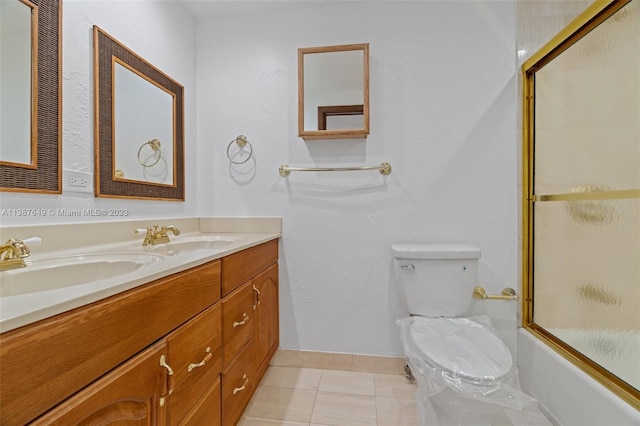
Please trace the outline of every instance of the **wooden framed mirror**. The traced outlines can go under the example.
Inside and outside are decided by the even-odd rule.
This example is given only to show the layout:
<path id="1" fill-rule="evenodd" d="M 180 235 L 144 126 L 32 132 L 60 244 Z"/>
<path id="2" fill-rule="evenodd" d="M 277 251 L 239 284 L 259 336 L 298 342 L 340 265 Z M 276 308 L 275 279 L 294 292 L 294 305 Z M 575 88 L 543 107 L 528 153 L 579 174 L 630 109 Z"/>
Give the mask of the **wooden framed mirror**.
<path id="1" fill-rule="evenodd" d="M 0 191 L 43 193 L 61 193 L 62 188 L 61 175 L 61 77 L 61 0 L 9 0 L 0 2 L 0 93 L 0 168 Z"/>
<path id="2" fill-rule="evenodd" d="M 350 44 L 346 45 L 327 46 L 298 49 L 298 118 L 299 136 L 305 139 L 333 139 L 366 138 L 369 133 L 369 44 Z"/>
<path id="3" fill-rule="evenodd" d="M 95 130 L 95 189 L 97 197 L 157 199 L 161 200 L 184 201 L 184 87 L 98 27 L 94 26 Z"/>

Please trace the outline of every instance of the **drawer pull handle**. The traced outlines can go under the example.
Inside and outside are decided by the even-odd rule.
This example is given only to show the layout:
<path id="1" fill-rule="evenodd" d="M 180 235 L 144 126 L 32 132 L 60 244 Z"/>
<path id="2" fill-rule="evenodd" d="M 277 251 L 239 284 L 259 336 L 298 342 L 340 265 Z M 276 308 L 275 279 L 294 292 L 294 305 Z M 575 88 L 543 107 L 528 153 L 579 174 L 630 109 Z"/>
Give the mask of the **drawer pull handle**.
<path id="1" fill-rule="evenodd" d="M 243 313 L 243 320 L 240 322 L 233 322 L 232 326 L 235 328 L 238 326 L 246 324 L 249 320 L 249 318 L 246 313 Z"/>
<path id="2" fill-rule="evenodd" d="M 233 389 L 233 393 L 234 395 L 243 390 L 245 390 L 247 383 L 248 385 L 249 380 L 246 374 L 244 374 L 243 378 L 244 382 L 242 386 L 241 387 L 237 387 Z"/>
<path id="3" fill-rule="evenodd" d="M 253 310 L 256 310 L 259 305 L 260 305 L 261 301 L 260 299 L 261 293 L 258 288 L 255 287 L 255 285 L 253 285 L 253 290 L 256 294 L 256 304 L 253 305 Z"/>
<path id="4" fill-rule="evenodd" d="M 198 368 L 204 366 L 208 360 L 209 361 L 212 357 L 214 355 L 212 355 L 210 347 L 207 347 L 205 351 L 206 353 L 205 357 L 204 358 L 201 362 L 197 363 L 193 363 L 189 364 L 187 371 L 190 372 L 196 368 Z"/>
<path id="5" fill-rule="evenodd" d="M 174 386 L 173 373 L 172 369 L 166 362 L 165 354 L 160 357 L 160 366 L 164 367 L 167 371 L 167 383 L 168 391 L 166 395 L 161 396 L 159 402 L 160 406 L 163 406 L 167 397 L 168 397 L 172 394 Z"/>

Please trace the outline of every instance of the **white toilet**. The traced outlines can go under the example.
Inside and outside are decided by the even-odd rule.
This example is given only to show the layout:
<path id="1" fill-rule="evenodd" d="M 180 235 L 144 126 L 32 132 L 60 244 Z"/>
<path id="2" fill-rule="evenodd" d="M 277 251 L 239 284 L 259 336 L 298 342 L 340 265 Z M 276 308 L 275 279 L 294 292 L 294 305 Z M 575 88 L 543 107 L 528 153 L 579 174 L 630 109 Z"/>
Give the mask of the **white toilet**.
<path id="1" fill-rule="evenodd" d="M 477 268 L 480 250 L 477 246 L 466 244 L 392 244 L 394 273 L 400 297 L 411 317 L 399 321 L 407 361 L 418 383 L 418 408 L 423 425 L 489 425 L 499 423 L 509 424 L 508 410 L 537 409 L 537 402 L 519 390 L 517 373 L 510 350 L 496 333 L 488 317 L 465 318 L 473 300 L 472 295 L 477 276 Z"/>

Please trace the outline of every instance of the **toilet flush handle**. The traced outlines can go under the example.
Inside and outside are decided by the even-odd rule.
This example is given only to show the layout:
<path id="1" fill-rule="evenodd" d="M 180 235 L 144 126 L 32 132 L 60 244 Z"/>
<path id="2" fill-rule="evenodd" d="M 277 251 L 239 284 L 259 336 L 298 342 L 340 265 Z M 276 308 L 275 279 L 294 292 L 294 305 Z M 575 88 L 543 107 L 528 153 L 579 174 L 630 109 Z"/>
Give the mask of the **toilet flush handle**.
<path id="1" fill-rule="evenodd" d="M 415 269 L 415 265 L 411 264 L 403 264 L 405 265 L 400 265 L 401 268 L 404 269 L 411 271 L 414 271 Z"/>

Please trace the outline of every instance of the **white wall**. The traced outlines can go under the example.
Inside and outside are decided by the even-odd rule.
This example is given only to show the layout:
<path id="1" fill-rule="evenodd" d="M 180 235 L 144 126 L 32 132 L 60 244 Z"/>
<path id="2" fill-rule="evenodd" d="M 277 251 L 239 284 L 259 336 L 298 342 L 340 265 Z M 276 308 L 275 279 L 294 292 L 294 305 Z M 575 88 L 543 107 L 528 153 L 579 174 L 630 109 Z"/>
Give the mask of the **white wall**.
<path id="1" fill-rule="evenodd" d="M 120 0 L 99 1 L 91 0 L 63 0 L 63 12 L 63 168 L 92 173 L 94 169 L 93 96 L 93 43 L 92 26 L 96 24 L 126 46 L 183 85 L 185 89 L 185 155 L 187 165 L 195 165 L 197 156 L 196 127 L 195 19 L 189 15 L 180 3 L 149 0 L 128 1 Z M 195 183 L 197 179 L 196 168 L 186 166 L 186 202 L 169 202 L 94 198 L 94 194 L 64 193 L 60 195 L 48 195 L 4 192 L 0 194 L 1 209 L 63 209 L 122 208 L 129 210 L 129 217 L 83 217 L 81 221 L 122 219 L 163 215 L 169 217 L 196 215 L 198 200 Z M 78 217 L 64 217 L 48 215 L 43 217 L 2 215 L 0 219 L 2 225 L 40 224 L 78 221 Z"/>
<path id="2" fill-rule="evenodd" d="M 398 301 L 392 276 L 390 246 L 393 242 L 444 241 L 476 243 L 482 248 L 478 279 L 491 292 L 517 286 L 517 146 L 520 132 L 517 127 L 516 76 L 516 6 L 512 1 L 489 2 L 433 1 L 425 2 L 360 2 L 198 22 L 198 214 L 222 216 L 283 216 L 283 235 L 281 247 L 281 344 L 282 348 L 387 355 L 402 354 L 395 319 L 406 315 Z M 367 140 L 304 141 L 297 137 L 297 48 L 313 46 L 370 42 L 371 134 Z M 285 179 L 278 175 L 278 165 L 375 165 L 389 160 L 394 170 L 387 178 L 375 172 L 343 173 L 294 173 Z M 239 134 L 246 134 L 254 147 L 254 159 L 244 165 L 231 167 L 225 153 L 228 143 Z"/>

